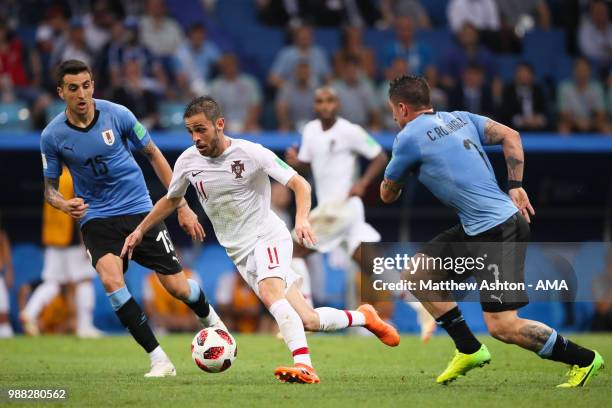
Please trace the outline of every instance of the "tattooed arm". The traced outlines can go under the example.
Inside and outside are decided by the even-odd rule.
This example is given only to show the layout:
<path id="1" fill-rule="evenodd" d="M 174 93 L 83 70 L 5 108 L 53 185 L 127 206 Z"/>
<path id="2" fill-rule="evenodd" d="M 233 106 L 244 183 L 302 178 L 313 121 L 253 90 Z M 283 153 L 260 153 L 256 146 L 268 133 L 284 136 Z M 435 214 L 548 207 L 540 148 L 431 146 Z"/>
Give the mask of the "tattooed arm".
<path id="1" fill-rule="evenodd" d="M 141 151 L 147 157 L 157 176 L 166 189 L 169 187 L 172 177 L 172 170 L 168 162 L 159 149 L 151 139 Z M 199 231 L 203 229 L 198 220 L 197 216 L 190 208 L 186 200 L 182 197 L 177 208 L 179 224 L 187 234 L 195 240 L 200 238 Z"/>
<path id="2" fill-rule="evenodd" d="M 45 178 L 45 200 L 52 206 L 76 219 L 82 218 L 85 214 L 89 205 L 84 203 L 84 199 L 77 197 L 67 200 L 63 196 L 59 191 L 59 178 Z"/>
<path id="3" fill-rule="evenodd" d="M 401 194 L 402 190 L 402 185 L 399 183 L 386 178 L 381 182 L 380 189 L 380 196 L 382 201 L 388 204 L 393 202 L 397 200 Z"/>
<path id="4" fill-rule="evenodd" d="M 484 133 L 486 144 L 492 145 L 501 144 L 506 162 L 508 173 L 509 196 L 525 218 L 530 222 L 530 215 L 536 214 L 525 191 L 522 187 L 523 174 L 524 170 L 524 152 L 522 146 L 520 135 L 517 131 L 500 123 L 490 119 L 485 122 Z"/>

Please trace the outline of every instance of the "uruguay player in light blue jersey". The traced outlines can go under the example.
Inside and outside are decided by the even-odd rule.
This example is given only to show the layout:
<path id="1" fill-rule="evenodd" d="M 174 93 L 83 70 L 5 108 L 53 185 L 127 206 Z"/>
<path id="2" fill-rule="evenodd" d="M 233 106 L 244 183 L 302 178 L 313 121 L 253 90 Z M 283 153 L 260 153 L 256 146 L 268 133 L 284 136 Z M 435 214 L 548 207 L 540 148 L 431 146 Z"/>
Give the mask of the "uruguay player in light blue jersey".
<path id="1" fill-rule="evenodd" d="M 418 251 L 422 258 L 486 258 L 486 267 L 474 270 L 473 274 L 477 281 L 489 284 L 499 282 L 524 283 L 524 263 L 527 244 L 529 240 L 529 222 L 534 210 L 522 185 L 524 158 L 520 135 L 514 130 L 489 118 L 466 112 L 435 112 L 431 105 L 429 85 L 422 77 L 402 76 L 391 82 L 389 90 L 389 103 L 394 119 L 401 128 L 393 144 L 392 158 L 387 166 L 380 190 L 381 199 L 387 203 L 397 200 L 408 176 L 412 173 L 443 203 L 455 210 L 461 220 L 459 224 L 440 234 Z M 543 323 L 520 318 L 517 310 L 528 303 L 525 290 L 509 290 L 502 287 L 479 292 L 485 322 L 492 336 L 506 343 L 514 344 L 537 353 L 541 357 L 571 365 L 567 381 L 559 386 L 564 388 L 584 386 L 603 365 L 603 358 L 595 351 L 584 348 L 568 340 Z M 457 351 L 447 368 L 437 379 L 437 383 L 448 384 L 475 367 L 481 367 L 490 362 L 491 356 L 487 348 L 474 337 L 450 293 L 438 293 L 444 301 L 432 301 L 431 293 L 416 290 L 415 295 L 454 341 Z M 502 145 L 508 172 L 508 195 L 499 188 L 494 172 L 482 145 Z M 421 279 L 426 276 L 439 276 L 440 271 L 423 268 L 415 274 Z M 463 280 L 466 276 L 451 271 L 445 278 Z"/>
<path id="2" fill-rule="evenodd" d="M 66 110 L 54 118 L 42 132 L 41 147 L 46 199 L 52 206 L 79 220 L 85 246 L 88 254 L 101 279 L 110 302 L 120 321 L 151 357 L 151 369 L 145 377 L 175 376 L 176 370 L 156 339 L 143 312 L 126 287 L 123 275 L 127 268 L 127 260 L 120 258 L 123 241 L 151 210 L 152 204 L 143 175 L 130 150 L 131 145 L 147 157 L 163 185 L 167 188 L 172 176 L 172 170 L 161 152 L 155 145 L 148 132 L 127 108 L 108 101 L 93 99 L 94 83 L 90 68 L 79 60 L 68 60 L 59 65 L 56 75 L 58 95 L 66 102 Z M 140 252 L 132 258 L 145 267 L 156 271 L 160 281 L 169 293 L 186 303 L 193 310 L 204 325 L 225 327 L 207 301 L 197 281 L 186 279 L 164 222 L 155 226 L 143 240 L 147 242 L 139 247 Z M 178 210 L 179 223 L 193 239 L 203 240 L 204 232 L 195 214 L 183 199 Z M 74 182 L 75 198 L 66 200 L 58 190 L 62 165 L 66 165 L 70 171 Z"/>

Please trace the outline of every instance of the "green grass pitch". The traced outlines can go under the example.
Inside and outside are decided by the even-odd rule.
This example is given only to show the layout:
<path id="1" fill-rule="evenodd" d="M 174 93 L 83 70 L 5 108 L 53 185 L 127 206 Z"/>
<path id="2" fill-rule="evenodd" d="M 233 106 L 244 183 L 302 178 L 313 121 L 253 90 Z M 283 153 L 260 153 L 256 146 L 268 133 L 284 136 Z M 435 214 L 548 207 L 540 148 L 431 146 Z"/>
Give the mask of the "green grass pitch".
<path id="1" fill-rule="evenodd" d="M 313 407 L 468 407 L 595 407 L 612 406 L 612 378 L 605 369 L 584 388 L 567 390 L 555 389 L 555 385 L 562 382 L 566 368 L 562 364 L 542 360 L 532 353 L 496 341 L 489 337 L 481 337 L 492 353 L 492 365 L 476 369 L 449 386 L 441 386 L 434 383 L 435 376 L 443 370 L 453 351 L 450 339 L 445 336 L 437 336 L 425 346 L 415 336 L 403 336 L 400 346 L 393 349 L 384 346 L 374 338 L 338 335 L 313 335 L 308 337 L 310 349 L 322 383 L 318 385 L 279 384 L 272 374 L 275 366 L 290 363 L 290 357 L 284 343 L 270 336 L 237 336 L 238 356 L 233 366 L 223 374 L 207 374 L 197 368 L 190 358 L 190 335 L 173 335 L 160 338 L 160 342 L 177 367 L 177 378 L 146 379 L 142 376 L 148 369 L 148 359 L 129 336 L 113 336 L 98 340 L 84 340 L 68 337 L 19 338 L 0 341 L 0 389 L 4 395 L 0 399 L 0 405 L 7 404 L 6 389 L 25 388 L 64 388 L 68 390 L 68 399 L 64 402 L 15 403 L 15 406 L 69 406 L 192 407 L 308 406 Z M 596 349 L 612 363 L 612 335 L 577 335 L 569 337 L 582 344 Z"/>

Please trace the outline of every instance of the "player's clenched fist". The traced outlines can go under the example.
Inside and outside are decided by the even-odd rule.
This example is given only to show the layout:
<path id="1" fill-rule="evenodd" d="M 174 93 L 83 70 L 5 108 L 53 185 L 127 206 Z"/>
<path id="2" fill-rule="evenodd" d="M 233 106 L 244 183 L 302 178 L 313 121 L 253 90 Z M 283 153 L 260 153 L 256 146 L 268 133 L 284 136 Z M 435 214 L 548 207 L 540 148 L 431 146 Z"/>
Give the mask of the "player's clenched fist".
<path id="1" fill-rule="evenodd" d="M 120 255 L 121 258 L 125 258 L 127 254 L 127 259 L 131 259 L 133 252 L 134 248 L 139 245 L 143 238 L 143 233 L 141 229 L 137 228 L 126 238 Z"/>
<path id="2" fill-rule="evenodd" d="M 83 199 L 79 197 L 76 197 L 66 201 L 66 205 L 64 211 L 64 212 L 68 214 L 75 219 L 79 219 L 83 217 L 86 213 L 89 205 L 85 203 Z"/>

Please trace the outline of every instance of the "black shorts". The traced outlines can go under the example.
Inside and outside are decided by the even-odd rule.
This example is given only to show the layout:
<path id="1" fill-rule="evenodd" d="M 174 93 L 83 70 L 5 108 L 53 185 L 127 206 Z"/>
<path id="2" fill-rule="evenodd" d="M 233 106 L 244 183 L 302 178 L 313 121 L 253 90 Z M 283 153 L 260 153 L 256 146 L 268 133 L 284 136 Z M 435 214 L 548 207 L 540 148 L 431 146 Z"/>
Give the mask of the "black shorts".
<path id="1" fill-rule="evenodd" d="M 100 258 L 109 253 L 119 256 L 123 247 L 125 239 L 142 221 L 148 213 L 141 214 L 129 215 L 93 219 L 87 222 L 82 228 L 83 240 L 94 268 Z M 176 274 L 183 269 L 179 261 L 165 224 L 163 222 L 156 225 L 145 234 L 142 241 L 134 250 L 132 259 L 141 265 L 156 272 L 166 275 Z M 127 271 L 128 261 L 125 257 L 123 264 L 123 272 Z"/>
<path id="2" fill-rule="evenodd" d="M 443 232 L 426 244 L 418 251 L 430 257 L 451 258 L 467 257 L 484 259 L 484 268 L 479 269 L 475 268 L 470 272 L 461 274 L 450 272 L 446 275 L 453 280 L 462 281 L 472 276 L 476 279 L 479 289 L 485 280 L 487 289 L 494 286 L 495 290 L 480 290 L 480 302 L 484 312 L 499 312 L 519 309 L 529 303 L 526 290 L 520 288 L 516 289 L 516 284 L 524 284 L 525 280 L 524 268 L 526 252 L 530 234 L 529 225 L 524 217 L 518 212 L 502 223 L 488 230 L 474 236 L 467 235 L 460 224 L 453 227 Z M 508 288 L 502 288 L 495 283 L 508 284 Z"/>

